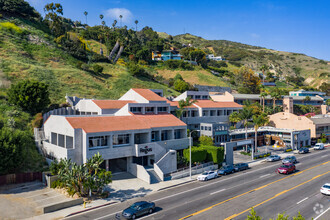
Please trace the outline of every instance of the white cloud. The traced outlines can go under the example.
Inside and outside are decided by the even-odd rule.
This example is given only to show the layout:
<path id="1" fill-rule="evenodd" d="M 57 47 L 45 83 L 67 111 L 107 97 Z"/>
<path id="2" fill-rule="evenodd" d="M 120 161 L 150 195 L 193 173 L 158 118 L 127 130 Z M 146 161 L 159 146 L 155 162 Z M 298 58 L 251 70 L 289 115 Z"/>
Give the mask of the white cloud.
<path id="1" fill-rule="evenodd" d="M 120 21 L 120 20 L 119 16 L 122 15 L 122 22 L 128 24 L 126 23 L 131 23 L 133 19 L 133 15 L 130 10 L 129 10 L 125 8 L 110 8 L 112 9 L 108 9 L 105 14 L 106 17 L 111 18 L 118 21 L 118 25 Z"/>

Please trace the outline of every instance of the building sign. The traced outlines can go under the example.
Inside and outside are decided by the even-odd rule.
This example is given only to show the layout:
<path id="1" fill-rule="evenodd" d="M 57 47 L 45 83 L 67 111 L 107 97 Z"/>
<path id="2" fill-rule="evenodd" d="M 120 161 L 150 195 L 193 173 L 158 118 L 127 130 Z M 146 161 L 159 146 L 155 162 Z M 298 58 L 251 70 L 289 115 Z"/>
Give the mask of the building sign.
<path id="1" fill-rule="evenodd" d="M 140 148 L 140 153 L 142 153 L 149 154 L 147 153 L 152 152 L 152 148 L 147 146 Z"/>

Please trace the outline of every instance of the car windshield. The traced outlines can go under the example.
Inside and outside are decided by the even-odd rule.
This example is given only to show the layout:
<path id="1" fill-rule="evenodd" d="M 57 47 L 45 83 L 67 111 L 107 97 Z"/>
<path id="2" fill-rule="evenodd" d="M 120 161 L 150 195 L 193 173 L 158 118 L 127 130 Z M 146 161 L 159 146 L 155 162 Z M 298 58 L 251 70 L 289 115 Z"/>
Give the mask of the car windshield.
<path id="1" fill-rule="evenodd" d="M 325 188 L 330 189 L 330 185 L 324 185 L 323 188 Z"/>
<path id="2" fill-rule="evenodd" d="M 289 166 L 287 165 L 282 165 L 281 168 L 289 168 Z"/>
<path id="3" fill-rule="evenodd" d="M 208 172 L 203 172 L 202 175 L 208 175 Z"/>
<path id="4" fill-rule="evenodd" d="M 129 207 L 135 210 L 137 210 L 139 207 L 139 205 L 138 205 L 134 203 L 135 204 L 133 204 Z"/>
<path id="5" fill-rule="evenodd" d="M 287 157 L 283 160 L 291 160 L 291 158 L 289 157 Z"/>

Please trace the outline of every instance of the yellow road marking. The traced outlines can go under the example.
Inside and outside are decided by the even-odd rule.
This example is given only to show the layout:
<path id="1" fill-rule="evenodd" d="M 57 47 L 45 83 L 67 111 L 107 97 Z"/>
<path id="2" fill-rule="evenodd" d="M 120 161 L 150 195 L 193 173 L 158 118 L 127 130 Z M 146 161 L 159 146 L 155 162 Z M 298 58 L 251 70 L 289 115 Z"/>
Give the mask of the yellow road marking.
<path id="1" fill-rule="evenodd" d="M 209 210 L 215 207 L 232 200 L 245 195 L 251 192 L 259 190 L 264 188 L 273 184 L 294 176 L 298 175 L 302 173 L 320 166 L 329 163 L 330 161 L 328 161 L 314 166 L 307 169 L 291 175 L 280 179 L 269 183 L 260 187 L 248 191 L 244 193 L 228 199 L 221 202 L 213 205 L 209 207 L 196 212 L 181 218 L 178 220 L 182 220 L 199 214 Z M 277 195 L 276 194 L 274 198 L 282 194 L 286 192 L 282 192 Z M 236 214 L 232 216 L 230 217 L 232 218 L 236 216 L 240 214 Z M 251 209 L 251 208 L 248 209 L 243 212 L 243 213 Z M 270 200 L 265 200 L 265 202 L 271 200 L 269 199 Z M 320 176 L 316 176 L 317 179 Z M 308 181 L 310 181 L 314 179 L 315 177 L 312 179 Z M 322 175 L 324 175 L 323 173 Z"/>
<path id="2" fill-rule="evenodd" d="M 309 180 L 297 185 L 298 186 L 295 186 L 287 190 L 285 190 L 266 200 L 243 211 L 237 214 L 235 214 L 231 216 L 226 218 L 225 220 L 228 220 L 233 219 L 233 218 L 238 216 L 252 209 L 253 208 L 257 207 L 277 197 L 298 187 L 303 185 L 313 180 L 329 173 L 330 173 L 330 171 L 327 171 L 327 172 L 320 175 L 316 176 Z"/>

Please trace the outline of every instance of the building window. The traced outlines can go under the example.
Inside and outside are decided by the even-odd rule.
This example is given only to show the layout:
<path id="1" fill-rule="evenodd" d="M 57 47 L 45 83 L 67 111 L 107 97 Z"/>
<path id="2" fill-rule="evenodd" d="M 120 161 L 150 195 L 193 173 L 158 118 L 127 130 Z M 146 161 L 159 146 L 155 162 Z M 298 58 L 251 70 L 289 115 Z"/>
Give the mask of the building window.
<path id="1" fill-rule="evenodd" d="M 151 134 L 151 142 L 156 142 L 157 140 L 156 136 L 157 137 L 156 131 L 152 131 Z"/>
<path id="2" fill-rule="evenodd" d="M 174 132 L 174 139 L 180 139 L 181 137 L 181 133 L 180 129 L 176 129 Z"/>
<path id="3" fill-rule="evenodd" d="M 157 108 L 158 112 L 167 112 L 167 107 L 159 107 Z"/>
<path id="4" fill-rule="evenodd" d="M 200 95 L 196 95 L 195 98 L 196 99 L 200 99 L 202 97 Z"/>
<path id="5" fill-rule="evenodd" d="M 66 140 L 66 148 L 70 148 L 68 149 L 73 148 L 73 137 L 69 136 L 65 136 Z"/>
<path id="6" fill-rule="evenodd" d="M 184 117 L 187 117 L 187 112 L 185 111 L 183 111 L 182 116 L 182 117 L 186 118 Z"/>
<path id="7" fill-rule="evenodd" d="M 57 145 L 57 133 L 55 133 L 51 132 L 51 144 L 56 145 Z"/>
<path id="8" fill-rule="evenodd" d="M 211 131 L 211 127 L 208 127 L 208 130 Z"/>
<path id="9" fill-rule="evenodd" d="M 64 137 L 66 136 L 59 134 L 58 135 L 58 146 L 63 147 L 65 147 L 65 142 L 64 139 L 65 141 Z"/>
<path id="10" fill-rule="evenodd" d="M 197 117 L 198 116 L 198 112 L 196 111 L 191 111 L 191 117 Z"/>
<path id="11" fill-rule="evenodd" d="M 153 113 L 154 111 L 154 107 L 145 107 L 146 114 L 147 113 Z"/>
<path id="12" fill-rule="evenodd" d="M 128 145 L 129 145 L 129 134 L 122 134 L 120 135 L 114 135 L 113 138 L 113 146 Z"/>
<path id="13" fill-rule="evenodd" d="M 94 137 L 89 137 L 89 148 L 97 147 L 101 147 L 108 146 L 107 136 L 96 136 Z"/>
<path id="14" fill-rule="evenodd" d="M 162 141 L 167 140 L 168 140 L 168 132 L 166 131 L 161 131 L 161 139 Z"/>
<path id="15" fill-rule="evenodd" d="M 210 116 L 215 116 L 216 114 L 216 110 L 211 110 L 210 112 Z"/>
<path id="16" fill-rule="evenodd" d="M 203 116 L 207 116 L 207 111 L 205 110 L 203 110 Z"/>
<path id="17" fill-rule="evenodd" d="M 140 107 L 130 107 L 130 111 L 133 113 L 141 113 L 142 112 L 142 108 Z"/>
<path id="18" fill-rule="evenodd" d="M 202 99 L 206 100 L 207 98 L 208 100 L 208 96 L 204 96 L 206 95 L 202 96 Z"/>
<path id="19" fill-rule="evenodd" d="M 204 130 L 204 126 L 201 126 L 201 130 Z"/>

